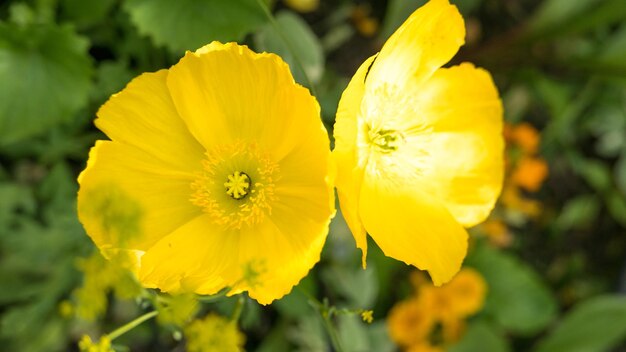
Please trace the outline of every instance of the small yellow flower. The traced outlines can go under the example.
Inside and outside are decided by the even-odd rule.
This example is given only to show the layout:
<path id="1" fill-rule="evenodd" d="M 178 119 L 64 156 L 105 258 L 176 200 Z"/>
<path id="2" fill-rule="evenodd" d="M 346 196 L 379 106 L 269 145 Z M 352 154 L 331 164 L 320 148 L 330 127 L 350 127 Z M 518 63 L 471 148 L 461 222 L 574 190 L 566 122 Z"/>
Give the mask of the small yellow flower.
<path id="1" fill-rule="evenodd" d="M 97 343 L 92 341 L 88 335 L 83 335 L 78 345 L 80 352 L 115 352 L 111 346 L 111 340 L 107 336 L 103 336 Z"/>
<path id="2" fill-rule="evenodd" d="M 135 298 L 141 292 L 141 288 L 131 273 L 119 265 L 114 261 L 108 261 L 98 252 L 94 252 L 91 256 L 77 259 L 77 266 L 83 274 L 83 284 L 72 293 L 76 301 L 75 312 L 78 317 L 90 321 L 94 320 L 105 312 L 107 307 L 107 295 L 112 289 L 118 298 L 125 299 Z"/>
<path id="3" fill-rule="evenodd" d="M 434 325 L 435 321 L 433 313 L 431 309 L 423 304 L 423 301 L 417 298 L 413 298 L 397 304 L 392 308 L 387 319 L 387 325 L 391 339 L 400 345 L 409 346 L 418 344 L 427 340 L 430 332 Z"/>
<path id="4" fill-rule="evenodd" d="M 548 168 L 547 163 L 543 159 L 531 157 L 524 157 L 518 161 L 511 177 L 513 183 L 526 190 L 531 192 L 535 192 L 539 190 L 542 184 L 548 175 Z"/>
<path id="5" fill-rule="evenodd" d="M 172 293 L 194 292 L 200 294 L 213 294 L 226 287 L 231 288 L 230 294 L 246 291 L 260 303 L 267 304 L 289 292 L 319 259 L 334 209 L 332 182 L 329 177 L 330 163 L 329 138 L 320 118 L 319 105 L 306 89 L 295 83 L 287 65 L 276 54 L 256 54 L 244 46 L 214 42 L 194 52 L 187 52 L 180 61 L 169 69 L 143 74 L 132 81 L 125 89 L 111 97 L 100 109 L 95 123 L 112 141 L 98 141 L 91 151 L 87 167 L 79 177 L 78 214 L 88 234 L 106 257 L 124 261 L 131 266 L 144 286 Z"/>
<path id="6" fill-rule="evenodd" d="M 157 308 L 159 314 L 156 319 L 162 324 L 172 324 L 178 326 L 183 326 L 191 319 L 198 309 L 198 302 L 194 294 L 185 293 L 185 294 L 171 296 L 166 302 L 162 302 L 158 301 Z"/>
<path id="7" fill-rule="evenodd" d="M 319 6 L 319 4 L 320 0 L 284 0 L 285 4 L 291 8 L 299 12 L 306 13 L 315 11 Z"/>
<path id="8" fill-rule="evenodd" d="M 373 311 L 371 310 L 366 310 L 361 312 L 361 317 L 363 321 L 369 324 L 371 324 L 373 321 Z"/>
<path id="9" fill-rule="evenodd" d="M 184 334 L 187 340 L 187 351 L 192 352 L 234 352 L 243 351 L 243 347 L 245 343 L 245 337 L 237 328 L 234 322 L 229 321 L 220 316 L 211 313 L 201 320 L 193 320 L 184 330 Z"/>
<path id="10" fill-rule="evenodd" d="M 74 312 L 74 307 L 71 303 L 71 302 L 67 300 L 64 300 L 59 303 L 58 308 L 59 315 L 64 318 L 69 318 L 73 316 Z"/>
<path id="11" fill-rule="evenodd" d="M 439 68 L 452 58 L 464 41 L 464 22 L 456 7 L 443 0 L 433 0 L 414 12 L 409 18 L 387 41 L 379 54 L 366 60 L 352 79 L 340 100 L 334 133 L 336 143 L 333 154 L 337 162 L 337 187 L 342 212 L 355 238 L 357 246 L 363 250 L 363 266 L 367 250 L 366 232 L 370 234 L 385 254 L 429 272 L 434 283 L 440 285 L 450 280 L 459 269 L 467 250 L 467 231 L 463 228 L 478 224 L 488 216 L 501 190 L 503 170 L 502 105 L 490 74 L 467 63 L 449 68 Z"/>

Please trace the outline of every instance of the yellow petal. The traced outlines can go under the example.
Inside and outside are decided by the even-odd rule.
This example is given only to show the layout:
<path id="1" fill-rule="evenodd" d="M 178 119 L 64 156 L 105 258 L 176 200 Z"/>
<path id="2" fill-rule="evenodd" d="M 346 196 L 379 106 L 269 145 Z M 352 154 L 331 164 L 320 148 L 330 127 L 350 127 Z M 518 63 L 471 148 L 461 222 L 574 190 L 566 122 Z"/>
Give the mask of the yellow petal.
<path id="1" fill-rule="evenodd" d="M 453 57 L 464 42 L 465 32 L 464 22 L 456 7 L 449 4 L 448 0 L 432 0 L 415 11 L 386 42 L 372 67 L 368 76 L 368 91 L 370 84 L 377 85 L 383 82 L 399 86 L 403 86 L 407 80 L 424 81 L 437 69 L 449 61 Z"/>
<path id="2" fill-rule="evenodd" d="M 261 226 L 246 231 L 242 231 L 238 257 L 238 270 L 243 269 L 243 274 L 238 276 L 244 278 L 244 282 L 234 286 L 235 290 L 248 290 L 250 296 L 262 304 L 268 304 L 290 292 L 319 260 L 328 230 L 330 219 L 321 222 L 308 216 L 300 211 L 301 207 L 289 208 L 295 203 L 291 202 L 288 206 L 280 206 L 272 209 L 272 217 Z"/>
<path id="3" fill-rule="evenodd" d="M 184 292 L 196 292 L 203 286 L 202 294 L 214 294 L 227 285 L 226 281 L 220 276 L 223 271 L 237 260 L 238 234 L 228 233 L 215 224 L 207 214 L 196 217 L 166 236 L 149 249 L 142 257 L 139 279 L 144 286 L 151 288 L 158 288 L 165 292 L 175 293 Z"/>
<path id="4" fill-rule="evenodd" d="M 333 153 L 337 170 L 335 183 L 340 203 L 342 214 L 348 225 L 355 239 L 357 247 L 362 250 L 362 266 L 366 266 L 367 244 L 366 233 L 359 216 L 358 207 L 360 188 L 363 171 L 358 165 L 357 144 L 358 118 L 365 87 L 365 76 L 376 56 L 372 56 L 361 65 L 342 94 L 338 107 L 334 129 L 335 145 Z"/>
<path id="5" fill-rule="evenodd" d="M 276 55 L 267 53 L 259 54 L 253 52 L 246 47 L 233 43 L 223 44 L 214 42 L 194 52 L 189 52 L 175 65 L 171 68 L 167 83 L 178 111 L 193 134 L 208 151 L 217 145 L 231 143 L 236 140 L 255 140 L 265 149 L 271 151 L 274 160 L 279 160 L 300 143 L 301 134 L 293 133 L 299 129 L 300 114 L 305 114 L 304 121 L 311 114 L 319 116 L 319 107 L 307 90 L 295 83 L 286 64 Z"/>
<path id="6" fill-rule="evenodd" d="M 155 242 L 202 212 L 200 208 L 193 206 L 189 200 L 191 192 L 190 187 L 194 175 L 187 172 L 172 170 L 170 166 L 161 160 L 130 145 L 108 141 L 98 141 L 91 151 L 87 167 L 79 176 L 78 211 L 79 218 L 89 235 L 101 250 L 116 249 L 146 250 Z"/>
<path id="7" fill-rule="evenodd" d="M 385 175 L 366 173 L 362 186 L 360 202 L 360 213 L 365 227 L 370 235 L 387 256 L 403 261 L 420 269 L 428 271 L 435 285 L 440 285 L 450 280 L 459 270 L 467 250 L 467 233 L 462 227 L 439 202 L 420 190 L 420 184 L 402 183 L 385 178 Z"/>
<path id="8" fill-rule="evenodd" d="M 168 70 L 161 70 L 155 73 L 145 73 L 134 79 L 120 92 L 114 95 L 99 109 L 95 123 L 113 141 L 130 144 L 169 164 L 174 168 L 182 170 L 188 170 L 198 164 L 203 157 L 204 150 L 191 134 L 175 109 L 166 84 Z"/>
<path id="9" fill-rule="evenodd" d="M 454 218 L 466 227 L 476 225 L 485 219 L 493 207 L 502 187 L 504 168 L 504 143 L 502 135 L 502 107 L 497 91 L 489 73 L 470 64 L 464 64 L 447 69 L 440 69 L 424 84 L 415 86 L 415 105 L 421 113 L 421 121 L 431 133 L 419 142 L 420 146 L 425 153 L 423 164 L 429 165 L 423 169 L 421 179 L 422 189 L 443 202 Z"/>

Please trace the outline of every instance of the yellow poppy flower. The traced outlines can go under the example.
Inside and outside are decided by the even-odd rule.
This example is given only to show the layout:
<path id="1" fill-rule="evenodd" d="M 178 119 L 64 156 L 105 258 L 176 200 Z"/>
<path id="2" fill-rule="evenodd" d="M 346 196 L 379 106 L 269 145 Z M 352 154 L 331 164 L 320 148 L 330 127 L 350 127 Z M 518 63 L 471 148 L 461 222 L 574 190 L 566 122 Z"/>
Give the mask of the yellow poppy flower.
<path id="1" fill-rule="evenodd" d="M 95 124 L 113 141 L 98 141 L 90 153 L 87 167 L 79 177 L 78 212 L 86 231 L 106 257 L 131 263 L 144 286 L 174 293 L 189 292 L 213 294 L 229 286 L 232 294 L 244 291 L 261 303 L 267 304 L 289 292 L 319 259 L 334 209 L 333 191 L 329 174 L 330 156 L 328 136 L 319 116 L 319 105 L 307 90 L 295 83 L 287 65 L 276 54 L 256 54 L 244 46 L 214 42 L 194 52 L 187 52 L 180 62 L 167 70 L 142 74 L 102 106 Z"/>
<path id="2" fill-rule="evenodd" d="M 363 266 L 367 250 L 366 231 L 387 255 L 428 271 L 436 286 L 449 281 L 459 269 L 467 249 L 467 233 L 464 227 L 476 225 L 487 217 L 500 193 L 503 175 L 502 107 L 497 90 L 488 72 L 467 63 L 449 68 L 439 68 L 452 58 L 464 41 L 464 22 L 456 7 L 449 4 L 447 0 L 433 0 L 414 12 L 389 39 L 378 54 L 365 61 L 352 79 L 340 100 L 335 127 L 335 157 L 338 166 L 336 183 L 342 212 L 355 238 L 357 246 L 363 250 Z"/>

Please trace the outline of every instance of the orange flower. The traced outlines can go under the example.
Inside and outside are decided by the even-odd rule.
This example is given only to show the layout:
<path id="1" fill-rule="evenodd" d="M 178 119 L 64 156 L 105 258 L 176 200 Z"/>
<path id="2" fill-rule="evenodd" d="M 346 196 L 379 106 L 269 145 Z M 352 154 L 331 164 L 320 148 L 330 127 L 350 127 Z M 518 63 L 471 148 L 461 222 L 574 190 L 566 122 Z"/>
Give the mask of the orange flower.
<path id="1" fill-rule="evenodd" d="M 511 136 L 513 141 L 527 154 L 534 154 L 537 152 L 540 141 L 540 136 L 537 130 L 531 125 L 529 123 L 523 122 L 513 128 Z"/>
<path id="2" fill-rule="evenodd" d="M 519 189 L 513 185 L 508 184 L 504 187 L 502 192 L 501 201 L 504 206 L 507 210 L 513 210 L 527 215 L 531 217 L 539 216 L 541 209 L 541 203 L 535 200 L 527 199 L 523 198 L 520 193 Z"/>
<path id="3" fill-rule="evenodd" d="M 407 346 L 415 345 L 427 342 L 428 336 L 434 324 L 434 315 L 430 307 L 424 305 L 422 300 L 413 297 L 412 299 L 398 303 L 392 309 L 389 314 L 387 321 L 390 336 L 393 341 L 400 345 Z"/>
<path id="4" fill-rule="evenodd" d="M 501 219 L 489 219 L 479 226 L 484 234 L 488 237 L 489 241 L 494 245 L 498 247 L 507 247 L 512 243 L 513 238 L 506 225 Z"/>
<path id="5" fill-rule="evenodd" d="M 476 270 L 468 268 L 463 268 L 448 284 L 444 285 L 441 289 L 445 290 L 449 296 L 453 311 L 460 317 L 465 317 L 476 313 L 483 307 L 487 289 L 487 285 L 484 279 Z"/>
<path id="6" fill-rule="evenodd" d="M 515 169 L 511 177 L 513 183 L 526 190 L 532 192 L 538 191 L 548 174 L 548 167 L 546 161 L 539 158 L 523 157 L 517 164 Z"/>
<path id="7" fill-rule="evenodd" d="M 377 19 L 370 16 L 371 12 L 371 7 L 367 4 L 359 4 L 361 5 L 356 5 L 353 9 L 351 17 L 354 24 L 358 32 L 364 36 L 368 37 L 372 37 L 377 32 L 379 27 L 379 23 Z"/>

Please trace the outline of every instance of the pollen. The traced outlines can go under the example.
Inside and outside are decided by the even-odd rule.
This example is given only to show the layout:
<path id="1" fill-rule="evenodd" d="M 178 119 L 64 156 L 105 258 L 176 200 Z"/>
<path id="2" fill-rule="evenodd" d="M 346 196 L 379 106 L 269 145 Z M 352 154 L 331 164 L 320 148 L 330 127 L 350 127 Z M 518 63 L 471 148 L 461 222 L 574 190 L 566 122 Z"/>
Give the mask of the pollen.
<path id="1" fill-rule="evenodd" d="M 228 181 L 224 185 L 226 188 L 226 193 L 234 199 L 240 200 L 246 197 L 250 188 L 250 179 L 248 175 L 244 173 L 239 171 L 235 171 L 234 173 L 228 176 Z"/>
<path id="2" fill-rule="evenodd" d="M 201 171 L 191 185 L 192 193 L 190 201 L 210 215 L 217 224 L 222 225 L 227 229 L 240 229 L 245 226 L 252 226 L 261 222 L 271 213 L 272 206 L 275 202 L 274 185 L 279 176 L 279 170 L 278 166 L 265 151 L 255 143 L 235 142 L 235 143 L 216 147 L 206 153 L 206 158 L 203 162 Z"/>

